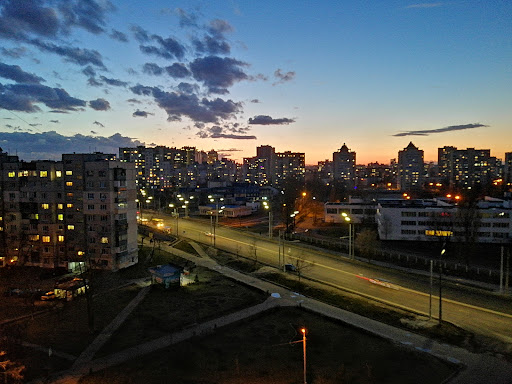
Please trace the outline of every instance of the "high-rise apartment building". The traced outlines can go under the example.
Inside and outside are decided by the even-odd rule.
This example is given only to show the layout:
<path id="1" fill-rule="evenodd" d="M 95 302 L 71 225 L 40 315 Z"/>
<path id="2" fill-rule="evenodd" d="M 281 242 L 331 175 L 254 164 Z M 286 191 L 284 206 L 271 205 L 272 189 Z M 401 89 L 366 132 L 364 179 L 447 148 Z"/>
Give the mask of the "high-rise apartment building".
<path id="1" fill-rule="evenodd" d="M 15 156 L 9 156 L 0 150 L 0 263 L 11 263 L 49 268 L 61 267 L 70 268 L 76 262 L 88 261 L 93 268 L 116 270 L 138 263 L 137 237 L 135 169 L 134 164 L 115 160 L 115 156 L 101 153 L 81 154 L 64 154 L 61 161 L 21 161 Z"/>
<path id="2" fill-rule="evenodd" d="M 341 180 L 345 181 L 348 185 L 355 185 L 356 169 L 355 165 L 356 163 L 356 152 L 349 150 L 345 143 L 338 151 L 333 153 L 333 176 L 334 180 Z"/>
<path id="3" fill-rule="evenodd" d="M 507 185 L 512 186 L 512 152 L 507 152 L 506 154 L 505 152 L 505 157 L 503 167 L 503 175 L 504 181 Z"/>
<path id="4" fill-rule="evenodd" d="M 473 148 L 461 149 L 449 146 L 438 149 L 438 164 L 440 176 L 446 179 L 452 187 L 466 188 L 489 183 L 500 174 L 499 163 L 495 157 L 491 156 L 489 149 L 477 149 Z"/>
<path id="5" fill-rule="evenodd" d="M 401 190 L 419 189 L 423 186 L 424 176 L 424 151 L 418 149 L 411 141 L 409 145 L 398 153 L 398 188 Z"/>

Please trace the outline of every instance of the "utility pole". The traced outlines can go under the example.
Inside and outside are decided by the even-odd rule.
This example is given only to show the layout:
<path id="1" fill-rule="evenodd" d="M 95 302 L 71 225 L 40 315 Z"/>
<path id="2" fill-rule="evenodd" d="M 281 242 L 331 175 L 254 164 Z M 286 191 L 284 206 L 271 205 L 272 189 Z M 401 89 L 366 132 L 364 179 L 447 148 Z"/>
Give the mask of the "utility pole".
<path id="1" fill-rule="evenodd" d="M 429 306 L 429 320 L 431 320 L 432 316 L 432 303 L 433 285 L 433 261 L 431 258 L 430 263 L 430 287 Z"/>
<path id="2" fill-rule="evenodd" d="M 443 247 L 441 253 L 440 251 L 439 262 L 440 262 L 439 269 L 439 324 L 442 324 L 442 256 L 445 254 L 446 240 L 443 244 Z"/>
<path id="3" fill-rule="evenodd" d="M 306 335 L 306 329 L 304 328 L 301 329 L 303 336 L 303 380 L 304 384 L 307 384 L 306 375 L 306 338 L 305 333 Z"/>

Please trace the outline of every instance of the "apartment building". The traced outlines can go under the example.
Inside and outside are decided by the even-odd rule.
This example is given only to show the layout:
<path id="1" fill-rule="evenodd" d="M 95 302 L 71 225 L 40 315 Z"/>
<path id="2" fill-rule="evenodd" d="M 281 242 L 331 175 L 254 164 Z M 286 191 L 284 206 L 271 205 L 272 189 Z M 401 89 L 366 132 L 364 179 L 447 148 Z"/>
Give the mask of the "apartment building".
<path id="1" fill-rule="evenodd" d="M 15 156 L 9 156 L 0 150 L 0 264 L 12 263 L 49 268 L 63 267 L 71 269 L 74 263 L 86 261 L 94 268 L 114 271 L 138 263 L 137 243 L 135 165 L 115 160 L 115 155 L 98 153 L 62 155 L 62 161 L 21 161 Z"/>
<path id="2" fill-rule="evenodd" d="M 398 188 L 403 191 L 422 188 L 424 180 L 424 151 L 419 149 L 418 149 L 411 141 L 405 149 L 398 152 Z"/>
<path id="3" fill-rule="evenodd" d="M 347 184 L 352 186 L 355 185 L 356 171 L 356 152 L 349 150 L 345 143 L 338 151 L 333 153 L 333 176 L 334 180 L 344 180 Z"/>

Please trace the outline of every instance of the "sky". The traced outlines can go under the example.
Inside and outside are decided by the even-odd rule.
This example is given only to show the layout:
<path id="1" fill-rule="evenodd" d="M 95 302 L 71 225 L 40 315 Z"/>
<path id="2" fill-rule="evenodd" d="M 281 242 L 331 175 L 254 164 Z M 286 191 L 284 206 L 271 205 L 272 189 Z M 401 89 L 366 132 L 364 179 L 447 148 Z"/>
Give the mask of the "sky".
<path id="1" fill-rule="evenodd" d="M 59 160 L 62 153 L 99 151 L 117 154 L 118 146 L 159 145 L 174 147 L 192 146 L 205 151 L 214 149 L 222 155 L 240 162 L 246 157 L 256 156 L 256 146 L 271 145 L 278 151 L 305 152 L 307 165 L 331 158 L 344 143 L 357 154 L 357 164 L 376 162 L 387 163 L 411 142 L 424 151 L 426 161 L 437 161 L 437 148 L 447 145 L 462 148 L 491 149 L 491 155 L 501 158 L 512 149 L 512 2 L 508 0 L 464 0 L 429 2 L 398 0 L 374 1 L 354 0 L 315 2 L 296 0 L 266 1 L 162 0 L 1 0 L 0 5 L 0 148 L 25 160 L 42 159 Z"/>

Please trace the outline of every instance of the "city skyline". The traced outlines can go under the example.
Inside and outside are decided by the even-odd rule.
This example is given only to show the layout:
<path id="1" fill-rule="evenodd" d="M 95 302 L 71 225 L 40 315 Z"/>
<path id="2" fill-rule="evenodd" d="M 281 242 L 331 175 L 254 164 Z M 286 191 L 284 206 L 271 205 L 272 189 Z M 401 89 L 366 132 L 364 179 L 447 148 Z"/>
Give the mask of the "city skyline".
<path id="1" fill-rule="evenodd" d="M 141 13 L 139 1 L 12 1 L 0 4 L 0 148 L 26 159 L 58 158 L 60 153 L 93 151 L 103 148 L 154 144 L 172 147 L 192 146 L 207 151 L 213 149 L 238 161 L 255 155 L 257 145 L 273 145 L 277 151 L 305 152 L 307 165 L 328 159 L 344 144 L 357 153 L 356 163 L 387 162 L 411 141 L 425 152 L 425 161 L 437 161 L 437 149 L 447 145 L 462 148 L 490 148 L 493 155 L 503 160 L 504 153 L 512 151 L 510 62 L 512 42 L 512 4 L 504 2 L 437 2 L 391 1 L 384 4 L 362 4 L 354 0 L 340 4 L 256 3 L 174 1 L 171 9 L 165 1 L 152 1 Z"/>

